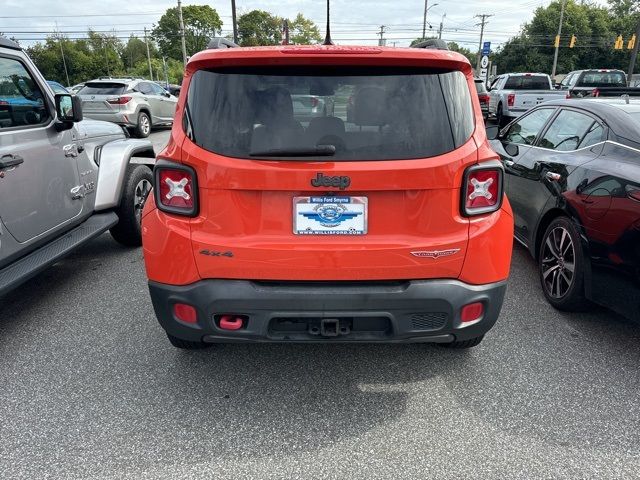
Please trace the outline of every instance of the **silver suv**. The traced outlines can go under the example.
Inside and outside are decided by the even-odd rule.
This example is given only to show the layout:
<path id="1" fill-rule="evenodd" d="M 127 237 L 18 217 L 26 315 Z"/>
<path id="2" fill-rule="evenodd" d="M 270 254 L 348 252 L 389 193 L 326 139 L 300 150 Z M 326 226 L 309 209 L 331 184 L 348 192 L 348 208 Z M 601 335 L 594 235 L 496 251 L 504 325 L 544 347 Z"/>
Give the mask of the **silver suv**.
<path id="1" fill-rule="evenodd" d="M 150 134 L 152 126 L 172 125 L 177 102 L 177 98 L 156 83 L 142 79 L 101 77 L 101 78 L 87 82 L 78 93 L 82 101 L 83 112 L 85 116 L 94 119 L 112 122 L 126 127 L 133 131 L 134 135 L 140 138 L 146 138 Z"/>
<path id="2" fill-rule="evenodd" d="M 81 99 L 66 93 L 56 94 L 23 50 L 15 43 L 0 36 L 0 295 L 22 283 L 84 243 L 108 230 L 117 241 L 128 246 L 141 245 L 141 222 L 142 210 L 151 187 L 154 150 L 149 140 L 127 138 L 122 128 L 112 123 L 82 119 Z"/>

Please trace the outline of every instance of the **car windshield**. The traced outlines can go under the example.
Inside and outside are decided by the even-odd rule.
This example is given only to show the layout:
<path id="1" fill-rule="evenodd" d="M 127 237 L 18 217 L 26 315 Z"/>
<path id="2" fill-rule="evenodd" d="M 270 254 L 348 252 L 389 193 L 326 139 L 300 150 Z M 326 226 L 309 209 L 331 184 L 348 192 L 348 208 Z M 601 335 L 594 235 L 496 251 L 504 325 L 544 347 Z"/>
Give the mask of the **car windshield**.
<path id="1" fill-rule="evenodd" d="M 524 75 L 520 76 L 512 76 L 508 78 L 504 88 L 508 90 L 550 90 L 551 88 L 550 83 L 547 77 L 543 75 Z"/>
<path id="2" fill-rule="evenodd" d="M 577 86 L 592 87 L 626 87 L 626 75 L 622 72 L 586 72 L 580 81 Z"/>
<path id="3" fill-rule="evenodd" d="M 122 95 L 125 91 L 126 85 L 121 83 L 97 82 L 93 83 L 87 83 L 78 93 L 78 95 Z"/>
<path id="4" fill-rule="evenodd" d="M 332 160 L 375 160 L 421 158 L 439 155 L 454 149 L 469 139 L 474 128 L 474 118 L 467 79 L 461 72 L 384 70 L 379 68 L 353 69 L 325 69 L 318 71 L 308 67 L 285 70 L 270 69 L 199 71 L 194 74 L 189 90 L 188 101 L 187 132 L 196 144 L 209 151 L 236 158 L 279 157 L 290 160 L 298 153 L 307 160 L 316 151 L 319 159 L 326 160 L 328 154 Z"/>

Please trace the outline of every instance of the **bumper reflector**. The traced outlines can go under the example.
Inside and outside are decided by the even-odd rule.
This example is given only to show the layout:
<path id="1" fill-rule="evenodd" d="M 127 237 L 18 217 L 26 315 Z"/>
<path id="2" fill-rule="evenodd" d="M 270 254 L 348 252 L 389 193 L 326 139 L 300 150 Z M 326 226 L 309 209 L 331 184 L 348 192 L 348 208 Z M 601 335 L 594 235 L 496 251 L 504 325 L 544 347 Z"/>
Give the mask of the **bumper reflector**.
<path id="1" fill-rule="evenodd" d="M 482 302 L 476 302 L 464 306 L 461 310 L 461 320 L 463 323 L 476 321 L 481 318 L 484 312 L 484 306 Z"/>
<path id="2" fill-rule="evenodd" d="M 197 321 L 197 314 L 196 309 L 192 306 L 187 304 L 177 303 L 173 307 L 173 312 L 176 318 L 181 321 L 185 323 L 195 324 Z"/>

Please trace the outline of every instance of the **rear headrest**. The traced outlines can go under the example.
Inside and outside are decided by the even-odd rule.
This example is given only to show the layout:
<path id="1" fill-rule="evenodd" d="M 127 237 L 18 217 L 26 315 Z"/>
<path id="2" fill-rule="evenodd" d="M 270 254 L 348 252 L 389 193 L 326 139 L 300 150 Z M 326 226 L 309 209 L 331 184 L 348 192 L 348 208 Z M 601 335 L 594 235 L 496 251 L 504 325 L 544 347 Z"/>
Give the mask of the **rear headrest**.
<path id="1" fill-rule="evenodd" d="M 324 136 L 331 135 L 342 136 L 345 132 L 345 126 L 343 120 L 337 117 L 330 116 L 326 117 L 316 117 L 311 120 L 307 128 L 308 135 L 316 139 L 318 139 Z"/>
<path id="2" fill-rule="evenodd" d="M 384 126 L 387 122 L 386 116 L 387 106 L 386 91 L 380 87 L 370 86 L 360 88 L 357 92 L 354 98 L 354 109 L 353 111 L 354 123 L 359 126 Z"/>
<path id="3" fill-rule="evenodd" d="M 280 87 L 272 87 L 259 93 L 258 107 L 256 116 L 258 123 L 267 124 L 284 121 L 289 121 L 293 119 L 293 104 L 290 93 L 287 89 Z"/>

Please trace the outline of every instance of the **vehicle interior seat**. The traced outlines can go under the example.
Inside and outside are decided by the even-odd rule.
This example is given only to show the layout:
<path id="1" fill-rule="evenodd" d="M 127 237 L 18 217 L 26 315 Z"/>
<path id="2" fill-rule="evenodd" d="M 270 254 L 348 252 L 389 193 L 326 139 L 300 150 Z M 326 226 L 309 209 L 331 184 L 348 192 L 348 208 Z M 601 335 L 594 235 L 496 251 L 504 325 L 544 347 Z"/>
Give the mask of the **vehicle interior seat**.
<path id="1" fill-rule="evenodd" d="M 328 116 L 324 117 L 316 117 L 311 120 L 306 130 L 307 143 L 312 146 L 323 144 L 329 144 L 337 142 L 343 146 L 345 145 L 345 125 L 343 120 L 334 116 Z"/>
<path id="2" fill-rule="evenodd" d="M 387 97 L 385 89 L 377 86 L 366 86 L 359 89 L 354 96 L 353 107 L 353 123 L 360 127 L 360 131 L 346 133 L 346 142 L 347 146 L 350 150 L 364 147 L 378 145 L 382 143 L 382 128 L 388 123 L 387 104 Z"/>
<path id="3" fill-rule="evenodd" d="M 280 148 L 288 148 L 300 146 L 303 141 L 304 129 L 301 123 L 295 120 L 293 113 L 293 104 L 290 92 L 286 89 L 281 87 L 272 87 L 258 94 L 258 108 L 256 114 L 258 126 L 254 128 L 251 140 L 251 151 L 259 151 Z"/>

